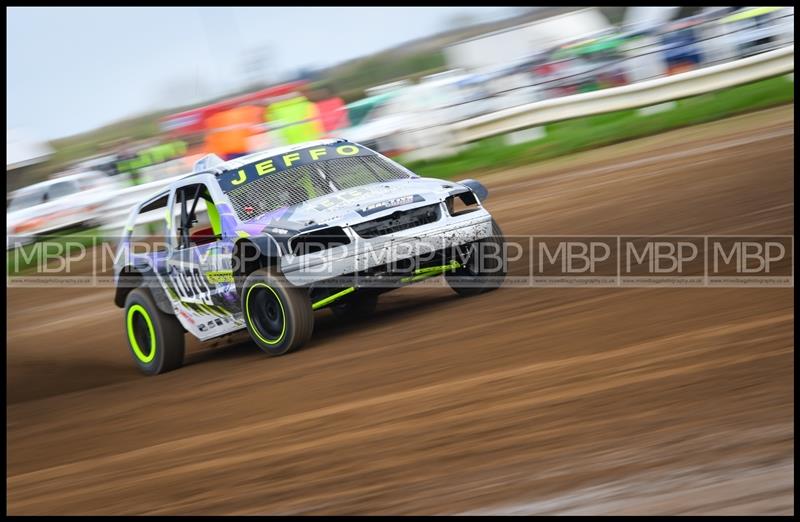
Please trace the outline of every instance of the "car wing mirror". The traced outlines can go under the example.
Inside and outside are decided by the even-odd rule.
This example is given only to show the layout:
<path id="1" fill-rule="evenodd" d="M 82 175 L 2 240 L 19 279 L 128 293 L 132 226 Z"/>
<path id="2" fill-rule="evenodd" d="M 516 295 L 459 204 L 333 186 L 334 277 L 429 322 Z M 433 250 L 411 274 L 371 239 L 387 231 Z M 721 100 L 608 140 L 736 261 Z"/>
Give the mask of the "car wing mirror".
<path id="1" fill-rule="evenodd" d="M 476 180 L 472 179 L 468 179 L 459 182 L 459 184 L 466 186 L 471 189 L 478 199 L 482 202 L 488 197 L 488 190 L 483 184 Z"/>

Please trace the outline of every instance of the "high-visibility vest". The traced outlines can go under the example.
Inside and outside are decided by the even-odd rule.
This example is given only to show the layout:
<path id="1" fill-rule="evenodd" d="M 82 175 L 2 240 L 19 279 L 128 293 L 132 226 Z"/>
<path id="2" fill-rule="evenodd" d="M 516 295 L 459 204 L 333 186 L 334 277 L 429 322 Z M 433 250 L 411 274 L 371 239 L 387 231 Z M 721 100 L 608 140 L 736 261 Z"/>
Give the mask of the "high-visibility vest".
<path id="1" fill-rule="evenodd" d="M 325 133 L 318 109 L 315 104 L 309 101 L 304 96 L 300 96 L 273 103 L 267 107 L 264 117 L 284 144 L 289 145 L 320 139 Z"/>
<path id="2" fill-rule="evenodd" d="M 249 139 L 255 134 L 261 131 L 259 127 L 261 123 L 261 108 L 254 106 L 242 106 L 215 114 L 206 120 L 207 133 L 205 139 L 205 152 L 213 153 L 223 157 L 236 154 L 246 154 L 249 150 Z"/>
<path id="3" fill-rule="evenodd" d="M 319 101 L 316 105 L 320 113 L 323 127 L 325 132 L 329 133 L 338 129 L 341 129 L 349 126 L 348 112 L 343 100 L 340 98 L 330 98 L 328 99 Z"/>

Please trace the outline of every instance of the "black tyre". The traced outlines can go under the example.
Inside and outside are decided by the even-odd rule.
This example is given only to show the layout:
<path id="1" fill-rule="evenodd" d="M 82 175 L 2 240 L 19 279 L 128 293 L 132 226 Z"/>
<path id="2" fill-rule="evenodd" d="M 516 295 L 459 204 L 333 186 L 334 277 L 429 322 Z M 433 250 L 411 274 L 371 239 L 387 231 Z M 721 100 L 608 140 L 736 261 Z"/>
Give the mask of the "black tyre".
<path id="1" fill-rule="evenodd" d="M 148 375 L 155 375 L 167 372 L 178 368 L 183 364 L 185 348 L 184 335 L 184 330 L 177 318 L 159 310 L 149 292 L 144 288 L 136 288 L 127 295 L 125 303 L 125 323 L 129 347 L 135 363 L 142 372 Z"/>
<path id="2" fill-rule="evenodd" d="M 268 269 L 259 269 L 250 274 L 245 281 L 242 292 L 242 307 L 248 331 L 254 342 L 266 353 L 273 356 L 282 355 L 300 347 L 310 339 L 313 331 L 314 317 L 307 289 L 293 286 L 287 282 L 283 276 Z"/>
<path id="3" fill-rule="evenodd" d="M 330 305 L 331 310 L 335 317 L 344 322 L 356 321 L 369 316 L 373 313 L 377 307 L 378 301 L 378 293 L 369 289 L 359 290 L 341 300 Z"/>
<path id="4" fill-rule="evenodd" d="M 492 220 L 493 235 L 476 242 L 464 245 L 464 251 L 470 253 L 468 260 L 460 269 L 445 274 L 445 278 L 451 288 L 460 295 L 466 297 L 481 294 L 498 288 L 502 285 L 507 273 L 507 265 L 504 235 L 496 222 Z"/>

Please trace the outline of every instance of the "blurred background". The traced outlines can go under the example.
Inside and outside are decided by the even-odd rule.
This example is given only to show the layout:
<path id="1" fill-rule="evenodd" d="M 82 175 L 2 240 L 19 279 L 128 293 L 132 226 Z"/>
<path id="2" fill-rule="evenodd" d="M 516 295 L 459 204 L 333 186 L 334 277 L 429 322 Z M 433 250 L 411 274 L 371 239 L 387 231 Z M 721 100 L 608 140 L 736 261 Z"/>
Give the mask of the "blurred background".
<path id="1" fill-rule="evenodd" d="M 7 115 L 7 233 L 35 241 L 35 235 L 84 226 L 113 237 L 130 208 L 143 194 L 190 170 L 196 160 L 209 152 L 226 159 L 277 146 L 334 136 L 362 143 L 417 169 L 422 175 L 448 176 L 454 169 L 478 169 L 497 162 L 498 142 L 454 140 L 452 128 L 462 122 L 543 101 L 633 84 L 735 61 L 794 44 L 793 8 L 698 7 L 536 8 L 232 9 L 10 9 L 8 18 Z M 630 119 L 607 132 L 594 121 L 581 121 L 581 132 L 560 138 L 558 126 L 505 136 L 499 145 L 524 147 L 526 162 L 618 140 L 663 129 L 674 116 L 662 114 L 657 128 Z M 793 94 L 793 83 L 772 83 L 755 90 L 758 104 L 781 103 Z M 702 118 L 720 117 L 753 105 L 752 93 L 738 93 L 737 99 Z M 147 39 L 116 30 L 127 23 L 149 28 Z M 315 37 L 298 39 L 298 30 Z"/>
<path id="2" fill-rule="evenodd" d="M 8 8 L 7 12 L 7 510 L 13 514 L 794 514 L 794 279 L 781 287 L 758 286 L 545 287 L 532 279 L 534 236 L 775 236 L 794 241 L 794 11 L 792 7 L 455 7 L 431 8 Z M 184 174 L 206 153 L 225 158 L 326 137 L 342 137 L 368 145 L 426 177 L 480 180 L 490 192 L 485 205 L 508 238 L 532 249 L 511 263 L 504 288 L 465 300 L 434 279 L 386 294 L 370 316 L 344 323 L 327 308 L 315 312 L 313 339 L 300 350 L 281 357 L 264 357 L 245 331 L 207 343 L 186 335 L 185 367 L 150 379 L 133 366 L 122 311 L 115 306 L 110 259 L 130 208 Z M 158 210 L 142 213 L 138 233 L 146 234 L 165 215 Z M 66 266 L 49 245 L 77 252 Z"/>

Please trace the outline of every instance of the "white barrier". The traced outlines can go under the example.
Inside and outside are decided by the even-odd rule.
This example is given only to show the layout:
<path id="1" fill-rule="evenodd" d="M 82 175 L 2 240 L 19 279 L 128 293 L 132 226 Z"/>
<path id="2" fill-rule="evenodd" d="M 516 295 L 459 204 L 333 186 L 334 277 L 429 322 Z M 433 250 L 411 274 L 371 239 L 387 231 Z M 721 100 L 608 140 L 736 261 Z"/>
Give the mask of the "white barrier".
<path id="1" fill-rule="evenodd" d="M 189 174 L 187 171 L 183 174 L 143 184 L 125 188 L 109 195 L 109 201 L 103 206 L 101 213 L 103 224 L 100 228 L 102 235 L 112 237 L 121 234 L 127 218 L 132 208 L 171 183 Z M 154 221 L 160 218 L 154 217 L 150 221 Z M 142 223 L 147 222 L 145 219 Z"/>
<path id="2" fill-rule="evenodd" d="M 462 144 L 488 137 L 524 128 L 573 118 L 653 105 L 681 98 L 692 96 L 793 72 L 794 68 L 794 46 L 785 47 L 731 62 L 670 76 L 603 90 L 546 100 L 504 110 L 452 124 L 449 130 L 454 144 Z"/>

